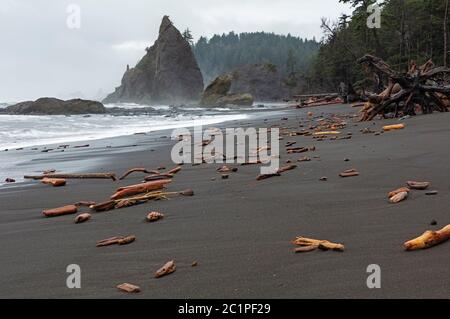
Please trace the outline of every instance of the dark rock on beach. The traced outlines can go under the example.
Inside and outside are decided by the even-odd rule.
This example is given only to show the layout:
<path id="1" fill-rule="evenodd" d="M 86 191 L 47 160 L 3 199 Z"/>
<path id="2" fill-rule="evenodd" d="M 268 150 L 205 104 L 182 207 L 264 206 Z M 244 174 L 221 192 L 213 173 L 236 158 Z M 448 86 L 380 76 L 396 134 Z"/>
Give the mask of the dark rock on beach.
<path id="1" fill-rule="evenodd" d="M 202 97 L 200 104 L 203 106 L 223 106 L 227 105 L 246 106 L 250 106 L 253 104 L 254 100 L 252 95 L 248 93 L 244 92 L 236 93 L 230 93 L 231 86 L 234 78 L 232 74 L 226 74 L 216 78 L 205 90 Z"/>
<path id="2" fill-rule="evenodd" d="M 195 102 L 199 100 L 203 89 L 203 78 L 197 62 L 189 44 L 179 31 L 170 20 L 168 16 L 164 16 L 159 31 L 159 36 L 154 45 L 147 49 L 147 53 L 133 69 L 128 67 L 122 79 L 122 83 L 115 91 L 103 100 L 104 103 L 128 102 L 137 103 L 156 104 L 160 103 L 169 104 L 177 104 L 187 102 Z"/>
<path id="3" fill-rule="evenodd" d="M 102 103 L 95 101 L 76 99 L 66 101 L 55 98 L 41 98 L 35 101 L 30 101 L 22 102 L 8 107 L 3 111 L 8 114 L 27 115 L 67 115 L 90 114 L 102 114 L 106 113 L 106 109 Z"/>

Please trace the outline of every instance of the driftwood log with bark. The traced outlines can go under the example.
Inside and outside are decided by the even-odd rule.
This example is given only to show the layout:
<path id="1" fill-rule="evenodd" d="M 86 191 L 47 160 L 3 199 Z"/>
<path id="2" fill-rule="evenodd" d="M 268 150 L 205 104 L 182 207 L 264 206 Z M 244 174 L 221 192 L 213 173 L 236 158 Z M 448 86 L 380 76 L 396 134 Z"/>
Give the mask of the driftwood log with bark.
<path id="1" fill-rule="evenodd" d="M 24 178 L 27 179 L 39 180 L 48 179 L 111 179 L 116 182 L 116 177 L 115 173 L 94 173 L 72 174 L 65 174 L 63 173 L 59 174 L 55 174 L 51 173 L 53 174 L 36 175 L 38 176 L 30 175 L 25 175 Z"/>
<path id="2" fill-rule="evenodd" d="M 418 66 L 415 61 L 411 61 L 408 72 L 404 73 L 395 71 L 385 62 L 380 58 L 370 55 L 366 55 L 357 61 L 361 64 L 369 71 L 384 75 L 388 80 L 388 84 L 386 88 L 383 92 L 369 96 L 367 102 L 361 111 L 361 121 L 369 121 L 378 115 L 384 116 L 388 113 L 394 113 L 396 118 L 400 115 L 415 115 L 418 110 L 424 114 L 431 113 L 436 110 L 442 112 L 446 112 L 450 106 L 450 86 L 447 81 L 447 76 L 450 75 L 450 69 L 445 67 L 435 67 L 434 63 L 430 60 L 421 66 Z"/>

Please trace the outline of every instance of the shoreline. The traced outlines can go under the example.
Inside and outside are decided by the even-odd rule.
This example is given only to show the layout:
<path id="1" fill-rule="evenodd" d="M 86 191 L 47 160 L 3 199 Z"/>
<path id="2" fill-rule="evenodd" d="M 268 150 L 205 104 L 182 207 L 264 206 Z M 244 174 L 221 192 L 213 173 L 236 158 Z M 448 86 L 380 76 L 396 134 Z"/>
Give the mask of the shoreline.
<path id="1" fill-rule="evenodd" d="M 41 209 L 57 207 L 82 200 L 102 201 L 108 198 L 118 186 L 130 185 L 142 181 L 142 175 L 137 174 L 119 182 L 96 180 L 69 180 L 66 187 L 52 188 L 34 181 L 32 187 L 18 189 L 0 189 L 1 214 L 0 223 L 0 239 L 7 249 L 1 250 L 2 269 L 0 298 L 259 298 L 442 298 L 450 295 L 448 276 L 450 245 L 445 243 L 428 250 L 409 253 L 401 248 L 404 241 L 418 236 L 428 229 L 438 229 L 449 223 L 450 181 L 444 173 L 450 170 L 448 142 L 450 113 L 437 113 L 408 119 L 404 130 L 378 135 L 360 133 L 363 128 L 378 130 L 384 125 L 399 123 L 398 119 L 358 123 L 349 122 L 341 134 L 352 133 L 350 140 L 316 140 L 306 136 L 288 137 L 280 141 L 281 165 L 289 158 L 299 167 L 269 180 L 256 181 L 260 166 L 228 165 L 239 169 L 226 180 L 222 180 L 216 170 L 221 164 L 192 166 L 186 163 L 169 186 L 169 192 L 192 188 L 196 196 L 154 202 L 106 213 L 94 213 L 92 220 L 80 225 L 73 224 L 73 215 L 49 219 L 41 217 Z M 75 161 L 95 157 L 102 158 L 98 170 L 121 173 L 132 167 L 155 168 L 162 165 L 169 169 L 175 166 L 170 159 L 171 142 L 167 139 L 147 138 L 135 148 L 102 149 L 85 149 L 67 158 Z M 294 109 L 265 118 L 237 121 L 240 126 L 267 127 L 277 125 L 295 130 L 301 125 L 307 126 L 324 116 L 355 113 L 347 104 L 303 109 Z M 346 252 L 314 252 L 294 255 L 291 242 L 297 235 L 345 243 Z M 421 192 L 413 192 L 406 201 L 396 205 L 388 204 L 386 193 L 413 179 L 432 182 L 432 188 L 439 191 L 438 196 L 427 196 Z M 136 234 L 136 242 L 126 246 L 97 248 L 95 242 L 107 237 Z M 79 264 L 82 270 L 82 289 L 68 289 L 65 285 L 67 264 Z M 303 154 L 286 154 L 284 143 L 293 140 L 300 146 L 316 146 L 316 151 L 304 154 L 311 158 L 311 162 L 296 162 Z M 382 270 L 382 289 L 367 289 L 367 265 L 379 264 Z M 176 273 L 161 279 L 152 278 L 153 272 L 172 258 L 177 264 Z M 140 285 L 142 292 L 132 296 L 121 293 L 114 287 L 124 282 Z M 144 223 L 148 211 L 160 211 L 167 216 L 154 224 Z M 361 176 L 347 179 L 339 178 L 338 173 L 350 168 L 357 168 Z M 36 164 L 56 164 L 56 157 Z M 309 110 L 315 114 L 311 123 L 306 115 Z M 432 219 L 438 222 L 438 226 L 429 226 Z M 318 180 L 323 176 L 329 177 L 327 182 Z M 190 267 L 193 261 L 198 261 L 198 267 Z"/>

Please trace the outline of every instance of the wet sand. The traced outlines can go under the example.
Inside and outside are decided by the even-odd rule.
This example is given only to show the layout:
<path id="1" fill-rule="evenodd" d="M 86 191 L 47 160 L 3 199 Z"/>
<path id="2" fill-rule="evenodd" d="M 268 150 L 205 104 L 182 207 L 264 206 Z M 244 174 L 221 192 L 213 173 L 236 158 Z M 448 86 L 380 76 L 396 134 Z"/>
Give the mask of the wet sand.
<path id="1" fill-rule="evenodd" d="M 399 120 L 388 120 L 350 124 L 341 132 L 354 134 L 350 140 L 318 141 L 306 136 L 286 137 L 280 143 L 282 164 L 289 158 L 294 161 L 303 156 L 312 157 L 310 162 L 297 163 L 298 168 L 268 180 L 256 181 L 259 165 L 244 166 L 234 165 L 240 169 L 226 180 L 222 180 L 216 170 L 221 164 L 193 166 L 186 163 L 167 189 L 171 191 L 193 188 L 195 197 L 178 197 L 105 213 L 94 213 L 92 220 L 75 226 L 72 216 L 45 219 L 41 214 L 42 210 L 86 200 L 101 201 L 107 199 L 119 185 L 135 184 L 143 179 L 139 173 L 119 182 L 104 180 L 69 180 L 67 187 L 53 188 L 34 182 L 11 188 L 0 188 L 0 298 L 450 298 L 450 241 L 425 251 L 404 252 L 402 242 L 418 236 L 428 229 L 438 229 L 450 223 L 450 142 L 450 113 L 436 114 L 405 119 L 406 129 L 377 135 L 360 133 L 365 126 L 375 130 Z M 70 155 L 43 154 L 33 162 L 44 169 L 70 167 L 80 160 L 95 160 L 95 164 L 88 170 L 121 173 L 132 167 L 156 168 L 161 165 L 171 168 L 170 152 L 173 140 L 153 136 L 132 136 L 114 141 L 117 148 L 104 148 L 108 141 Z M 327 106 L 310 109 L 288 111 L 267 120 L 243 121 L 226 124 L 232 127 L 243 125 L 260 127 L 277 124 L 298 129 L 299 122 L 307 123 L 306 111 L 313 111 L 314 115 L 356 112 L 348 106 Z M 317 251 L 295 255 L 291 242 L 297 235 L 345 243 L 346 252 Z M 437 196 L 426 196 L 424 192 L 414 191 L 406 201 L 395 205 L 388 204 L 387 192 L 404 185 L 407 180 L 432 181 L 431 189 L 440 191 Z M 67 289 L 66 284 L 66 266 L 77 263 L 82 268 L 81 289 Z M 108 237 L 135 234 L 137 241 L 127 246 L 95 247 L 97 241 Z M 381 289 L 367 289 L 367 267 L 370 263 L 381 266 Z M 316 146 L 316 152 L 287 155 L 283 144 L 289 140 L 297 141 L 296 146 Z M 177 272 L 160 279 L 153 278 L 154 271 L 173 258 L 176 262 Z M 140 285 L 142 292 L 136 295 L 120 293 L 115 286 L 125 282 Z M 154 224 L 144 222 L 148 211 L 160 211 L 167 216 Z M 341 179 L 338 173 L 356 167 L 361 176 Z M 432 220 L 437 220 L 438 226 L 429 226 Z M 329 177 L 327 182 L 318 180 L 323 176 Z M 193 261 L 198 261 L 198 267 L 190 267 Z"/>

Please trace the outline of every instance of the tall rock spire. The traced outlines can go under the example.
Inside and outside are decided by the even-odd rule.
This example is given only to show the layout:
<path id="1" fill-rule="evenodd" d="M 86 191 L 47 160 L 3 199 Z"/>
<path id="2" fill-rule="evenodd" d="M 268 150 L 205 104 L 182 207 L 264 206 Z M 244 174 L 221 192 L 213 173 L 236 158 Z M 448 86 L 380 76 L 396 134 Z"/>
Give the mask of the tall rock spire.
<path id="1" fill-rule="evenodd" d="M 173 24 L 170 20 L 168 16 L 164 16 L 159 31 L 159 36 L 152 47 L 147 50 L 147 53 L 135 67 L 128 70 L 123 76 L 121 86 L 119 87 L 103 101 L 104 103 L 127 102 L 153 104 L 178 104 L 198 101 L 203 91 L 203 80 L 202 75 L 190 45 Z"/>

